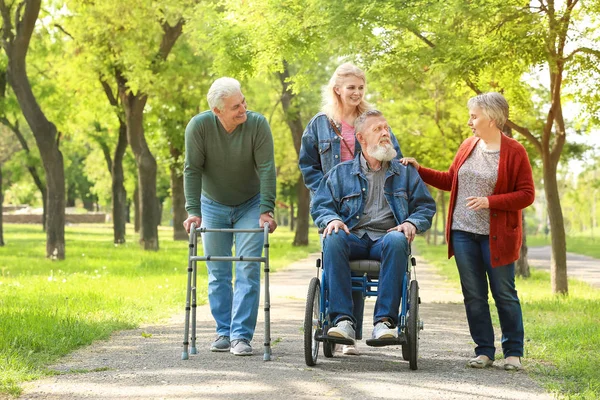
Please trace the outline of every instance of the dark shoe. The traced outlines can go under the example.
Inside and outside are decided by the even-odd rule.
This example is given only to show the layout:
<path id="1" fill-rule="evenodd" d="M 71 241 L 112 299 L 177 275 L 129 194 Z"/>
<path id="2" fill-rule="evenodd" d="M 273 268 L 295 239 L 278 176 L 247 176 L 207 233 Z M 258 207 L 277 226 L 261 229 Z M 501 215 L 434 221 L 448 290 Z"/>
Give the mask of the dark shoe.
<path id="1" fill-rule="evenodd" d="M 479 368 L 479 369 L 488 367 L 492 366 L 494 361 L 484 355 L 480 355 L 470 360 L 469 361 L 468 365 L 472 368 Z"/>
<path id="2" fill-rule="evenodd" d="M 520 357 L 510 356 L 512 357 L 507 357 L 505 360 L 504 369 L 507 371 L 518 371 L 522 369 L 522 365 L 520 361 Z"/>
<path id="3" fill-rule="evenodd" d="M 225 352 L 229 350 L 230 348 L 230 337 L 228 336 L 221 335 L 217 337 L 217 338 L 211 345 L 210 350 L 214 352 Z"/>

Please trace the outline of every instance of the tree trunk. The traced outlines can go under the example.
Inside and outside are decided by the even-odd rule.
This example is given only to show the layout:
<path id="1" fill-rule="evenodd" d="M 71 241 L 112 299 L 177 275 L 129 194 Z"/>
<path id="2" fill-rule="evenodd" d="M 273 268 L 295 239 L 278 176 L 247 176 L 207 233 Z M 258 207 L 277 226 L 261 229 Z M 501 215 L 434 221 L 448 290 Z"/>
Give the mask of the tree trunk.
<path id="1" fill-rule="evenodd" d="M 26 70 L 26 55 L 37 18 L 39 14 L 41 0 L 33 0 L 21 3 L 19 7 L 24 6 L 16 13 L 18 20 L 14 22 L 18 28 L 14 37 L 11 16 L 11 11 L 2 0 L 0 6 L 3 19 L 3 46 L 8 59 L 7 73 L 9 82 L 17 99 L 23 114 L 33 133 L 40 152 L 45 171 L 47 188 L 46 256 L 55 259 L 65 259 L 65 240 L 64 235 L 65 213 L 65 185 L 63 156 L 59 149 L 59 139 L 55 125 L 47 119 L 40 107 L 32 91 Z"/>
<path id="2" fill-rule="evenodd" d="M 42 181 L 36 167 L 28 164 L 27 169 L 33 180 L 36 186 L 40 192 L 43 204 L 42 226 L 44 231 L 46 230 L 46 216 L 47 194 L 46 185 Z M 15 124 L 11 124 L 6 118 L 3 118 L 3 124 L 9 128 L 16 136 L 22 148 L 29 156 L 30 150 L 26 140 L 20 129 L 18 122 L 15 122 Z"/>
<path id="3" fill-rule="evenodd" d="M 171 181 L 172 208 L 173 222 L 173 240 L 188 240 L 188 235 L 183 226 L 183 223 L 187 217 L 187 213 L 185 207 L 185 199 L 183 185 L 183 175 L 179 173 L 179 168 L 177 168 L 177 164 L 170 165 Z M 172 158 L 178 163 L 182 154 L 181 150 L 171 146 L 170 150 Z"/>
<path id="4" fill-rule="evenodd" d="M 293 231 L 294 231 L 295 227 L 295 203 L 292 201 L 290 201 L 290 230 Z"/>
<path id="5" fill-rule="evenodd" d="M 138 172 L 139 205 L 140 223 L 140 243 L 145 250 L 158 250 L 159 246 L 157 225 L 160 220 L 157 215 L 158 205 L 156 193 L 156 184 L 157 166 L 156 161 L 150 151 L 145 138 L 143 123 L 143 111 L 148 97 L 143 94 L 134 95 L 128 89 L 126 85 L 119 84 L 119 91 L 122 104 L 125 110 L 128 141 L 135 156 Z"/>
<path id="6" fill-rule="evenodd" d="M 127 128 L 124 122 L 120 120 L 119 135 L 111 170 L 112 180 L 112 210 L 114 238 L 114 244 L 120 244 L 125 243 L 126 239 L 127 198 L 127 194 L 124 185 L 123 159 L 127 146 Z"/>
<path id="7" fill-rule="evenodd" d="M 308 208 L 310 199 L 310 194 L 304 183 L 302 176 L 300 176 L 297 183 L 298 212 L 299 217 L 296 222 L 296 232 L 293 244 L 295 246 L 308 246 L 308 236 L 309 220 L 308 216 L 309 212 Z"/>
<path id="8" fill-rule="evenodd" d="M 277 74 L 282 85 L 281 101 L 287 125 L 288 125 L 292 134 L 294 145 L 297 155 L 299 155 L 301 143 L 301 138 L 304 130 L 300 115 L 298 104 L 291 105 L 297 96 L 291 92 L 289 78 L 290 76 L 288 63 L 284 59 L 283 63 L 284 71 Z M 308 245 L 309 210 L 310 196 L 308 189 L 304 185 L 301 176 L 296 187 L 298 203 L 298 212 L 295 235 L 293 244 L 297 246 Z"/>
<path id="9" fill-rule="evenodd" d="M 526 224 L 525 213 L 523 210 L 522 215 L 522 219 L 523 237 L 520 252 L 519 258 L 516 263 L 516 275 L 527 279 L 531 275 L 527 257 L 528 249 L 526 237 Z"/>
<path id="10" fill-rule="evenodd" d="M 140 203 L 139 188 L 139 184 L 135 186 L 134 195 L 134 232 L 139 234 L 140 230 Z"/>
<path id="11" fill-rule="evenodd" d="M 553 293 L 568 294 L 568 286 L 566 260 L 566 238 L 563 215 L 560 200 L 556 172 L 556 165 L 550 162 L 546 162 L 543 169 L 544 183 L 544 187 L 547 203 L 547 208 L 550 225 L 551 241 L 552 245 L 551 264 L 551 285 Z"/>

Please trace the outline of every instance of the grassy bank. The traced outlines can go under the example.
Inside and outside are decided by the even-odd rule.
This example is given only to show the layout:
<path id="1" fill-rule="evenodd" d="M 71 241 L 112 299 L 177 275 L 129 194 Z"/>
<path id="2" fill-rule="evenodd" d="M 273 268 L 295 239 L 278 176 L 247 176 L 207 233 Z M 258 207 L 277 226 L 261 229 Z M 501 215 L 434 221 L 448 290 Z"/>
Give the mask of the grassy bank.
<path id="1" fill-rule="evenodd" d="M 567 236 L 567 251 L 573 253 L 585 255 L 600 259 L 600 237 L 592 237 L 589 235 L 580 235 L 576 236 Z M 527 245 L 531 247 L 546 246 L 551 246 L 551 240 L 550 236 L 540 235 L 529 235 L 527 238 Z"/>
<path id="2" fill-rule="evenodd" d="M 595 399 L 600 398 L 600 331 L 599 317 L 600 313 L 600 291 L 580 281 L 569 280 L 569 296 L 556 296 L 551 293 L 550 278 L 549 273 L 532 269 L 532 277 L 525 279 L 517 278 L 517 288 L 522 305 L 525 328 L 525 365 L 529 374 L 539 381 L 549 390 L 566 398 L 579 399 Z M 459 279 L 454 260 L 447 260 L 447 246 L 427 246 L 420 237 L 417 247 L 419 254 L 434 266 L 460 290 Z M 492 305 L 496 334 L 500 333 L 494 305 Z M 502 358 L 501 350 L 495 357 Z"/>
<path id="3" fill-rule="evenodd" d="M 127 244 L 117 246 L 112 243 L 112 228 L 107 225 L 66 226 L 66 260 L 58 262 L 45 259 L 45 235 L 39 226 L 23 225 L 4 225 L 5 246 L 0 248 L 0 393 L 19 394 L 19 382 L 35 379 L 50 373 L 45 366 L 78 347 L 90 344 L 95 340 L 107 338 L 113 331 L 134 328 L 140 324 L 156 322 L 184 308 L 187 273 L 188 242 L 173 242 L 171 229 L 163 228 L 159 230 L 160 250 L 156 252 L 144 252 L 137 244 L 132 227 L 128 227 Z M 316 231 L 311 232 L 311 246 L 299 248 L 292 247 L 293 234 L 287 227 L 280 227 L 270 238 L 270 267 L 275 270 L 320 249 Z M 198 265 L 198 299 L 201 304 L 206 302 L 206 269 Z"/>

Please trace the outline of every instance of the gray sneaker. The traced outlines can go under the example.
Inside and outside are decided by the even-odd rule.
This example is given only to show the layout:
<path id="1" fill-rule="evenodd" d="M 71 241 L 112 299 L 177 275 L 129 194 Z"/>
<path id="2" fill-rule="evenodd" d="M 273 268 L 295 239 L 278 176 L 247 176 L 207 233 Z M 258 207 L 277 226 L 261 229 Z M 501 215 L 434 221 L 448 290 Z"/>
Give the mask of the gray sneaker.
<path id="1" fill-rule="evenodd" d="M 236 339 L 238 340 L 233 340 L 231 343 L 231 347 L 230 352 L 235 355 L 238 356 L 249 356 L 253 354 L 253 351 L 251 346 L 248 340 L 244 339 Z"/>
<path id="2" fill-rule="evenodd" d="M 221 335 L 216 338 L 216 339 L 211 345 L 210 350 L 214 352 L 225 352 L 229 350 L 230 348 L 230 337 L 228 336 Z"/>
<path id="3" fill-rule="evenodd" d="M 375 326 L 372 335 L 372 339 L 388 339 L 397 338 L 398 336 L 397 328 L 393 327 L 391 323 L 387 321 L 379 321 Z"/>
<path id="4" fill-rule="evenodd" d="M 351 321 L 347 320 L 342 320 L 332 327 L 327 331 L 327 335 L 337 337 L 339 337 L 352 340 L 353 342 L 355 339 L 355 330 L 353 325 Z"/>

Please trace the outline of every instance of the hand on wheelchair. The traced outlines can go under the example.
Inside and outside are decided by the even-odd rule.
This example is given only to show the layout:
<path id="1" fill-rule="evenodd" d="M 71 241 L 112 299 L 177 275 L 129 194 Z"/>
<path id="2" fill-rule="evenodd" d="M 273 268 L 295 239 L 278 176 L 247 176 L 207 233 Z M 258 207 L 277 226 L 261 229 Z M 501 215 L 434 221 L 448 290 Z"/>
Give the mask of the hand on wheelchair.
<path id="1" fill-rule="evenodd" d="M 323 233 L 323 238 L 335 231 L 335 233 L 338 233 L 340 229 L 347 233 L 345 234 L 350 234 L 350 232 L 346 224 L 345 224 L 340 220 L 335 219 L 328 223 L 328 224 L 324 230 Z"/>
<path id="2" fill-rule="evenodd" d="M 403 222 L 403 223 L 395 227 L 388 230 L 388 232 L 395 231 L 403 232 L 405 235 L 409 243 L 411 243 L 414 239 L 416 235 L 416 228 L 412 223 L 408 222 Z"/>

